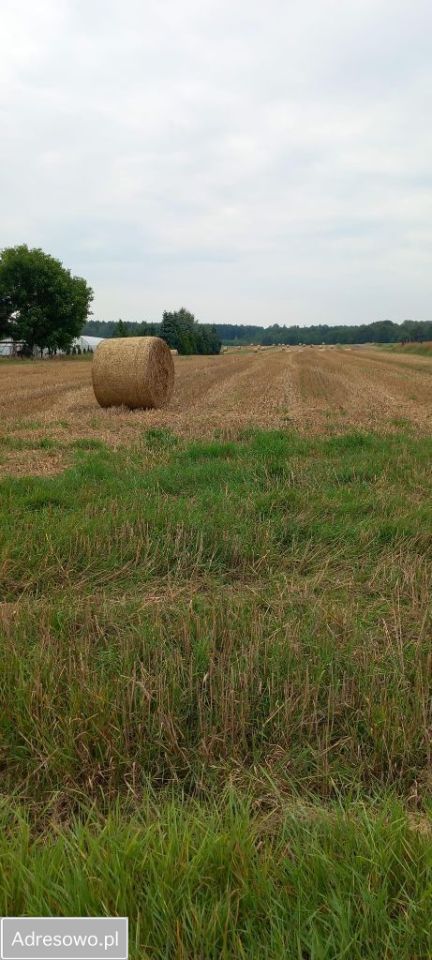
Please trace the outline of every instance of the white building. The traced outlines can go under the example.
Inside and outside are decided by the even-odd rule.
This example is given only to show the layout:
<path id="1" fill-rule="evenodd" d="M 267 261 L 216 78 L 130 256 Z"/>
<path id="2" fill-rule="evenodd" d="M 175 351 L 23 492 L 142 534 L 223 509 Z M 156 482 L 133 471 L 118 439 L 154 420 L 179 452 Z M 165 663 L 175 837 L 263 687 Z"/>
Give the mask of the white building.
<path id="1" fill-rule="evenodd" d="M 96 337 L 92 336 L 82 335 L 74 340 L 72 344 L 72 350 L 78 350 L 85 353 L 90 352 L 94 352 L 99 344 L 105 338 Z"/>
<path id="2" fill-rule="evenodd" d="M 83 353 L 94 352 L 96 348 L 104 338 L 88 336 L 83 335 L 73 340 L 72 345 L 72 353 Z M 20 351 L 24 345 L 23 342 L 14 342 L 10 340 L 4 340 L 0 342 L 0 357 L 12 357 L 20 355 Z M 33 352 L 35 357 L 41 357 L 39 348 L 35 348 Z M 43 350 L 43 358 L 49 355 L 47 350 Z M 63 353 L 63 351 L 57 351 L 57 355 Z"/>
<path id="3" fill-rule="evenodd" d="M 4 340 L 0 342 L 0 357 L 9 357 L 18 356 L 19 352 L 23 345 L 23 343 L 10 341 L 11 340 Z"/>

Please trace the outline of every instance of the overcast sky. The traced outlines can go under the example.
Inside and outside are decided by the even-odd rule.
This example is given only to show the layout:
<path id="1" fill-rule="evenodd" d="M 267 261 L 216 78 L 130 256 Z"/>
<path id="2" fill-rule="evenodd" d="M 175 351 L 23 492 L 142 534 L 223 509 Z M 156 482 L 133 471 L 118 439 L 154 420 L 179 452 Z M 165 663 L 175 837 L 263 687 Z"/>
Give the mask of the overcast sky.
<path id="1" fill-rule="evenodd" d="M 24 242 L 50 252 L 93 285 L 95 319 L 157 320 L 164 309 L 190 308 L 201 321 L 269 324 L 369 322 L 380 319 L 432 319 L 432 0 L 146 0 L 1 0 L 0 131 L 1 247 Z"/>

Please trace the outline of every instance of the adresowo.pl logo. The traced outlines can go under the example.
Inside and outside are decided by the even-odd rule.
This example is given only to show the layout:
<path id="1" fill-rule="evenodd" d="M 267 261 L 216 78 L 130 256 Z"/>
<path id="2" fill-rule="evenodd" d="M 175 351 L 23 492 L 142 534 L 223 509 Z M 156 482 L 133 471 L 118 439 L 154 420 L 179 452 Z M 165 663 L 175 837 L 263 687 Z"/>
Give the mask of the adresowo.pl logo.
<path id="1" fill-rule="evenodd" d="M 0 956 L 1 960 L 128 960 L 128 917 L 61 917 L 2 917 L 1 922 L 1 933 Z"/>

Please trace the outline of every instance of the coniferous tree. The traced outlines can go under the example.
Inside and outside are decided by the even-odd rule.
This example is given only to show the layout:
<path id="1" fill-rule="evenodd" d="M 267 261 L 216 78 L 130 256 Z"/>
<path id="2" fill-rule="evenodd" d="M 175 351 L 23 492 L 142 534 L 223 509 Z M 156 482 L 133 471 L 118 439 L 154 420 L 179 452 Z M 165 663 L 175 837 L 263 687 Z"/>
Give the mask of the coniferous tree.
<path id="1" fill-rule="evenodd" d="M 128 337 L 130 335 L 128 326 L 124 322 L 120 317 L 117 323 L 113 333 L 113 337 L 120 338 Z"/>

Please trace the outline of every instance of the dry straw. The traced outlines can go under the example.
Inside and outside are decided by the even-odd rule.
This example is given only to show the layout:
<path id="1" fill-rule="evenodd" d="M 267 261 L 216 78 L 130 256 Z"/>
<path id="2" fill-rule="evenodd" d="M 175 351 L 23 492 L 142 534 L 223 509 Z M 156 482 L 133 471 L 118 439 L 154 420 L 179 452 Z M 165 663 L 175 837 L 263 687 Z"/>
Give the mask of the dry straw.
<path id="1" fill-rule="evenodd" d="M 166 342 L 157 337 L 109 338 L 100 344 L 95 352 L 92 364 L 93 387 L 97 401 L 102 407 L 123 406 L 130 408 L 158 408 L 169 402 L 174 386 L 174 365 L 170 350 Z"/>

